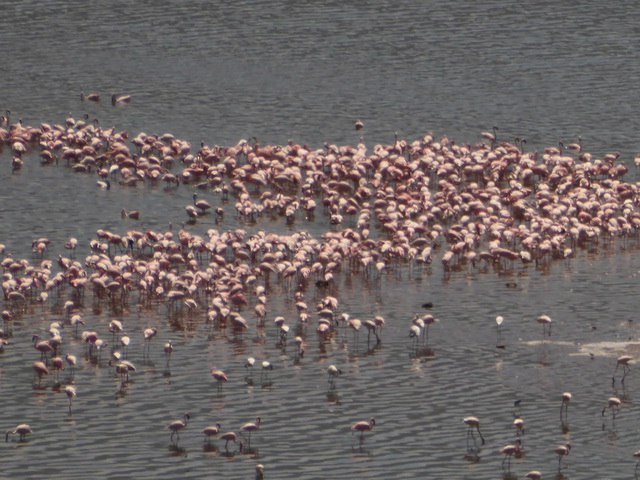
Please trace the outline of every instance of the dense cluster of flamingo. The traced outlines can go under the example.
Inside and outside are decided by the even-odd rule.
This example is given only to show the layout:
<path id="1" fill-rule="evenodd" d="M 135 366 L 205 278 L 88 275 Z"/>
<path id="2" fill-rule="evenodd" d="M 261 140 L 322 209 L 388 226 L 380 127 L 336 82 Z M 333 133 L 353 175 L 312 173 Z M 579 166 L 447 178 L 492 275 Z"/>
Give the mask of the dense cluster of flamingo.
<path id="1" fill-rule="evenodd" d="M 355 147 L 328 145 L 316 150 L 290 142 L 285 145 L 260 145 L 256 138 L 225 147 L 201 144 L 198 150 L 170 134 L 150 135 L 141 132 L 130 140 L 127 132 L 101 128 L 96 121 L 68 119 L 61 125 L 24 126 L 21 121 L 10 125 L 8 111 L 0 127 L 0 148 L 9 147 L 14 171 L 37 155 L 43 165 L 63 164 L 78 174 L 97 174 L 100 188 L 137 188 L 146 183 L 161 182 L 168 188 L 191 188 L 219 196 L 223 206 L 233 197 L 237 218 L 248 226 L 259 225 L 262 217 L 281 218 L 288 226 L 301 221 L 314 221 L 318 209 L 327 220 L 327 230 L 318 238 L 303 230 L 282 234 L 240 229 L 209 229 L 204 236 L 190 233 L 184 225 L 175 233 L 171 226 L 164 232 L 131 228 L 122 232 L 98 230 L 83 261 L 76 260 L 77 239 L 70 237 L 64 246 L 70 254 L 49 259 L 52 246 L 46 237 L 32 241 L 33 258 L 15 258 L 2 247 L 3 329 L 0 333 L 0 350 L 9 343 L 13 316 L 34 303 L 55 304 L 64 299 L 64 320 L 86 344 L 89 357 L 98 359 L 108 333 L 77 329 L 85 324 L 77 307 L 87 293 L 110 307 L 116 316 L 130 303 L 159 303 L 190 318 L 200 316 L 214 328 L 228 328 L 238 337 L 251 327 L 244 311 L 252 310 L 256 327 L 264 327 L 269 313 L 269 297 L 274 283 L 294 297 L 296 327 L 316 319 L 319 344 L 351 329 L 355 345 L 362 325 L 367 331 L 367 344 L 380 344 L 385 320 L 374 312 L 363 321 L 338 308 L 339 299 L 329 294 L 336 275 L 345 270 L 372 278 L 401 265 L 430 265 L 437 254 L 445 271 L 477 267 L 514 268 L 518 264 L 546 265 L 551 258 L 571 258 L 576 247 L 635 237 L 640 224 L 638 184 L 623 180 L 628 169 L 616 153 L 594 159 L 579 143 L 548 148 L 542 153 L 525 151 L 525 139 L 498 142 L 496 132 L 482 134 L 486 142 L 469 145 L 427 135 L 410 143 L 397 137 L 392 144 L 367 147 L 362 139 Z M 61 357 L 61 325 L 51 324 L 48 339 L 32 338 L 40 359 L 32 364 L 39 384 L 52 370 L 59 386 L 59 371 L 76 365 L 75 356 Z M 136 368 L 125 356 L 129 340 L 122 321 L 114 318 L 107 327 L 113 339 L 109 363 L 125 385 Z M 213 206 L 193 192 L 193 204 L 184 207 L 190 224 L 214 212 L 217 217 L 225 216 L 225 208 Z M 408 333 L 417 349 L 426 347 L 429 325 L 437 321 L 432 315 L 415 315 Z M 291 327 L 282 316 L 273 320 L 281 346 L 286 344 Z M 187 414 L 167 427 L 177 439 L 191 417 Z M 375 426 L 374 418 L 351 426 L 361 437 Z M 304 299 L 309 288 L 321 293 L 322 300 L 309 308 Z M 158 327 L 148 326 L 144 331 L 144 347 L 147 352 Z M 220 390 L 229 378 L 215 367 L 210 372 Z M 509 458 L 521 450 L 521 439 L 500 451 Z M 303 358 L 305 338 L 295 335 L 296 359 Z M 542 315 L 536 320 L 543 325 L 543 334 L 551 335 L 551 317 Z M 24 440 L 31 428 L 22 424 L 9 432 Z M 259 417 L 239 430 L 248 436 L 260 426 Z M 484 444 L 477 417 L 467 417 L 470 437 L 475 427 Z M 327 370 L 331 387 L 342 371 L 333 364 Z M 203 429 L 206 439 L 220 434 L 220 424 Z M 76 386 L 65 386 L 70 414 Z M 141 213 L 122 209 L 122 219 L 138 220 Z M 174 347 L 171 340 L 163 346 L 168 367 Z M 236 434 L 230 431 L 218 438 L 237 443 Z M 273 365 L 263 361 L 263 378 L 267 378 Z M 627 375 L 629 359 L 617 361 Z M 611 399 L 602 411 L 619 407 Z M 249 358 L 244 366 L 251 370 L 256 359 Z M 524 434 L 523 421 L 515 427 Z M 113 103 L 128 101 L 114 97 Z"/>
<path id="2" fill-rule="evenodd" d="M 77 173 L 97 173 L 106 188 L 114 180 L 124 187 L 135 187 L 145 182 L 163 182 L 170 186 L 188 185 L 235 198 L 236 213 L 249 224 L 262 215 L 282 216 L 291 224 L 301 217 L 311 218 L 320 204 L 331 225 L 347 227 L 335 234 L 354 248 L 344 253 L 355 263 L 380 269 L 396 261 L 431 263 L 435 250 L 442 250 L 441 262 L 446 270 L 464 265 L 545 261 L 549 258 L 571 258 L 577 245 L 635 235 L 640 224 L 637 183 L 623 180 L 628 169 L 617 153 L 595 158 L 578 143 L 546 148 L 543 153 L 525 151 L 525 139 L 499 142 L 494 134 L 485 134 L 485 143 L 457 144 L 444 136 L 438 140 L 430 134 L 409 143 L 396 137 L 391 145 L 376 144 L 371 149 L 361 140 L 355 147 L 326 144 L 321 150 L 290 142 L 285 145 L 260 145 L 255 138 L 226 147 L 201 144 L 196 152 L 188 142 L 167 134 L 159 136 L 140 133 L 129 141 L 128 132 L 104 129 L 88 119 L 77 121 L 70 116 L 63 125 L 24 126 L 19 122 L 0 130 L 0 143 L 12 149 L 14 169 L 21 168 L 29 151 L 38 154 L 43 164 L 62 162 Z M 186 207 L 188 219 L 195 221 L 212 207 L 206 200 L 194 198 L 194 204 Z"/>

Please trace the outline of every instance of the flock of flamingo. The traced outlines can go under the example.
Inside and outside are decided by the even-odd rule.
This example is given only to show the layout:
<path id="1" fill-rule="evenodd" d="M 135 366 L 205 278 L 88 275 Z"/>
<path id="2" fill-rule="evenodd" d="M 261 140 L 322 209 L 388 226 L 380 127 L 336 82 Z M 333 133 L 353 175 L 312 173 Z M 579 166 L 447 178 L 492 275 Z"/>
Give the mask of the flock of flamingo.
<path id="1" fill-rule="evenodd" d="M 201 144 L 198 149 L 172 135 L 130 134 L 69 116 L 63 124 L 31 126 L 11 122 L 9 111 L 0 118 L 0 148 L 10 149 L 14 173 L 36 158 L 44 166 L 62 165 L 79 175 L 97 175 L 97 185 L 102 189 L 141 188 L 148 183 L 163 183 L 167 189 L 192 188 L 193 204 L 185 206 L 186 221 L 176 233 L 171 225 L 163 232 L 130 228 L 123 232 L 97 230 L 84 261 L 76 260 L 77 238 L 70 238 L 63 244 L 68 253 L 51 259 L 52 242 L 46 238 L 32 239 L 33 258 L 14 258 L 1 244 L 3 305 L 0 350 L 12 348 L 13 318 L 24 314 L 29 304 L 53 305 L 63 301 L 63 318 L 51 324 L 46 340 L 34 335 L 32 344 L 41 356 L 33 364 L 36 388 L 41 388 L 43 378 L 51 374 L 60 388 L 59 370 L 76 368 L 76 357 L 62 353 L 62 329 L 68 325 L 86 345 L 88 357 L 100 362 L 100 353 L 108 344 L 105 333 L 87 329 L 79 305 L 86 294 L 109 306 L 116 317 L 130 304 L 160 303 L 188 318 L 200 316 L 214 328 L 230 329 L 237 337 L 254 326 L 264 327 L 269 316 L 269 296 L 277 287 L 293 295 L 290 318 L 276 317 L 272 322 L 283 345 L 292 329 L 315 321 L 319 344 L 351 328 L 355 342 L 362 326 L 367 332 L 367 344 L 380 344 L 385 320 L 374 312 L 364 321 L 338 310 L 339 298 L 329 295 L 336 276 L 345 271 L 375 279 L 388 270 L 400 268 L 431 268 L 437 256 L 445 273 L 476 268 L 493 269 L 546 268 L 552 259 L 570 259 L 578 248 L 636 238 L 640 222 L 638 183 L 624 180 L 629 170 L 617 153 L 595 158 L 579 142 L 547 148 L 541 153 L 525 150 L 526 140 L 500 141 L 497 128 L 482 134 L 483 141 L 470 146 L 428 134 L 410 143 L 397 137 L 390 145 L 367 146 L 362 138 L 355 147 L 326 144 L 320 150 L 289 142 L 285 145 L 261 145 L 255 137 L 227 147 Z M 130 341 L 120 319 L 108 323 L 113 338 L 108 361 L 125 386 L 136 367 L 125 355 Z M 288 226 L 316 222 L 316 215 L 326 220 L 327 230 L 317 238 L 303 229 L 282 228 L 289 233 L 268 233 L 259 228 L 263 218 L 280 219 Z M 188 232 L 188 226 L 212 217 L 218 227 L 231 214 L 248 229 L 209 229 L 204 237 Z M 426 346 L 429 326 L 438 320 L 432 316 L 417 314 L 408 332 L 418 349 Z M 235 432 L 222 433 L 219 423 L 202 429 L 205 437 L 244 445 Z M 518 441 L 501 449 L 507 460 L 520 452 L 523 421 L 517 423 Z M 167 426 L 176 442 L 191 417 L 187 414 Z M 351 425 L 360 440 L 375 426 L 374 417 Z M 13 433 L 23 442 L 32 429 L 23 423 L 5 433 L 7 442 Z M 260 418 L 241 427 L 238 435 L 249 437 L 260 426 Z M 123 221 L 138 221 L 145 212 L 122 209 Z M 210 373 L 220 389 L 227 379 L 225 372 L 213 367 Z M 307 338 L 295 335 L 296 358 L 302 358 Z M 70 415 L 77 388 L 71 383 L 65 387 Z M 466 417 L 470 437 L 475 429 L 483 440 L 477 417 Z M 158 328 L 150 325 L 143 332 L 147 350 Z M 326 370 L 331 385 L 343 372 L 333 364 Z M 321 300 L 308 307 L 304 296 L 312 289 Z M 539 316 L 545 334 L 551 335 L 551 317 Z M 171 340 L 163 346 L 168 366 L 174 347 Z M 569 453 L 570 444 L 555 448 L 560 459 Z M 626 375 L 630 359 L 617 360 Z M 602 412 L 620 407 L 612 398 Z M 216 209 L 203 196 L 220 199 Z M 244 366 L 251 370 L 256 359 L 248 358 Z M 565 410 L 571 395 L 566 392 L 562 402 Z M 259 464 L 255 474 L 262 476 L 264 467 Z M 82 100 L 99 101 L 89 93 Z M 113 96 L 112 103 L 130 101 Z M 526 478 L 541 478 L 534 470 Z M 262 363 L 266 376 L 271 365 Z M 362 122 L 356 122 L 356 130 L 364 129 Z"/>

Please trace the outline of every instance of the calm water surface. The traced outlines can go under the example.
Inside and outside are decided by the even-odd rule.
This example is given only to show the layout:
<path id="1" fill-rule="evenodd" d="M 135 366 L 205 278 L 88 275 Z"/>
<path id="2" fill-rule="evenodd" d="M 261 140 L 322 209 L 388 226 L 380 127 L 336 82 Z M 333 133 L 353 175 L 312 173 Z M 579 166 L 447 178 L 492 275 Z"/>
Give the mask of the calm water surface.
<path id="1" fill-rule="evenodd" d="M 2 442 L 2 478 L 254 478 L 254 465 L 265 464 L 265 478 L 289 479 L 362 478 L 506 479 L 499 448 L 514 441 L 514 400 L 526 422 L 525 457 L 511 460 L 511 478 L 521 478 L 532 469 L 542 470 L 544 478 L 632 478 L 638 434 L 634 403 L 639 383 L 633 368 L 625 388 L 610 385 L 617 354 L 637 349 L 638 328 L 638 244 L 632 240 L 603 245 L 545 268 L 474 269 L 445 273 L 438 260 L 428 267 L 400 267 L 369 278 L 344 268 L 328 292 L 310 286 L 305 299 L 312 306 L 329 292 L 340 300 L 339 311 L 364 319 L 380 314 L 387 322 L 380 345 L 367 344 L 366 333 L 342 332 L 325 345 L 315 335 L 315 320 L 297 330 L 306 340 L 306 356 L 297 360 L 292 342 L 283 349 L 271 322 L 261 331 L 249 309 L 250 331 L 241 339 L 205 324 L 205 313 L 170 312 L 164 304 L 136 305 L 135 296 L 121 312 L 87 294 L 79 308 L 89 327 L 113 343 L 106 327 L 111 318 L 122 318 L 132 341 L 128 358 L 138 367 L 125 389 L 108 365 L 108 350 L 97 365 L 84 359 L 83 343 L 65 328 L 63 350 L 83 358 L 74 377 L 78 393 L 70 415 L 66 396 L 49 377 L 41 390 L 32 385 L 33 333 L 45 334 L 50 322 L 66 318 L 62 306 L 70 291 L 44 306 L 34 303 L 16 318 L 11 343 L 0 356 L 3 429 L 26 421 L 34 430 L 27 443 Z M 466 144 L 480 141 L 480 132 L 497 124 L 500 138 L 526 137 L 528 150 L 582 138 L 585 149 L 597 154 L 620 151 L 634 177 L 633 156 L 637 154 L 639 13 L 633 4 L 607 5 L 596 2 L 399 2 L 326 3 L 288 2 L 173 2 L 160 8 L 156 2 L 23 2 L 3 2 L 0 22 L 1 76 L 0 108 L 26 124 L 62 123 L 70 112 L 128 132 L 171 133 L 192 143 L 230 145 L 255 135 L 261 143 L 356 144 L 360 136 L 352 122 L 363 120 L 366 144 L 391 143 L 395 132 L 410 141 L 430 131 Z M 78 259 L 83 260 L 98 228 L 124 234 L 129 229 L 163 231 L 186 220 L 184 206 L 192 202 L 189 185 L 168 192 L 161 185 L 97 190 L 94 176 L 74 174 L 63 165 L 41 168 L 37 156 L 27 156 L 25 168 L 12 175 L 9 151 L 0 153 L 0 241 L 14 257 L 32 259 L 31 240 L 46 235 L 53 243 L 45 257 L 56 260 L 69 236 L 79 238 Z M 327 217 L 319 214 L 313 223 L 300 219 L 292 226 L 265 218 L 251 226 L 240 223 L 216 195 L 206 191 L 199 196 L 229 211 L 220 225 L 210 216 L 185 228 L 203 237 L 210 228 L 276 232 L 307 230 L 316 237 L 326 230 Z M 259 415 L 263 422 L 242 454 L 218 441 L 205 446 L 199 430 L 219 421 L 224 431 L 236 430 Z M 439 321 L 430 328 L 430 356 L 417 355 L 407 334 L 412 317 L 429 300 Z M 293 325 L 296 311 L 288 289 L 274 281 L 270 285 L 268 321 L 281 314 Z M 478 415 L 487 444 L 468 453 L 463 416 Z M 192 420 L 174 447 L 164 427 L 188 410 Z M 265 380 L 258 369 L 249 382 L 243 362 L 250 355 L 275 365 Z M 352 423 L 375 416 L 376 427 L 361 444 L 348 428 Z M 601 416 L 602 405 L 615 393 L 625 401 L 619 417 Z M 560 476 L 554 447 L 569 441 L 573 447 Z M 561 426 L 559 410 L 562 391 L 573 392 L 567 425 Z M 553 335 L 545 338 L 535 319 L 543 311 L 554 318 Z M 142 331 L 150 324 L 159 327 L 148 355 L 143 355 Z M 225 370 L 231 380 L 218 391 L 209 372 L 212 365 Z M 108 100 L 112 93 L 132 94 L 133 103 L 113 108 Z M 344 372 L 330 389 L 325 369 L 334 363 Z M 80 92 L 102 92 L 100 104 L 81 103 Z M 141 210 L 141 221 L 121 220 L 121 208 Z M 161 346 L 171 339 L 176 347 L 168 369 Z M 506 317 L 498 339 L 495 315 Z M 71 380 L 67 370 L 60 375 L 63 386 Z"/>

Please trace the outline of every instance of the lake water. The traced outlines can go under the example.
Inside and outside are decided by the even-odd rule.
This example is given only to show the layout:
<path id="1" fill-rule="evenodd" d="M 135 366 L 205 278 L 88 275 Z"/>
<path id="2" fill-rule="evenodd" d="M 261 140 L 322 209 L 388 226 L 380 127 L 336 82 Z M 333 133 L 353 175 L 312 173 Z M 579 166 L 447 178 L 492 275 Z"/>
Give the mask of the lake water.
<path id="1" fill-rule="evenodd" d="M 432 265 L 401 265 L 367 276 L 343 266 L 328 289 L 310 283 L 305 295 L 312 318 L 298 327 L 292 289 L 272 278 L 268 286 L 266 328 L 256 328 L 255 295 L 248 291 L 249 307 L 242 310 L 251 327 L 241 338 L 205 322 L 208 298 L 202 295 L 196 312 L 169 309 L 163 301 L 141 302 L 133 294 L 123 309 L 89 291 L 78 301 L 69 286 L 43 304 L 31 299 L 23 307 L 3 299 L 2 308 L 14 311 L 13 334 L 0 356 L 3 431 L 25 422 L 34 430 L 25 443 L 12 436 L 1 446 L 2 478 L 255 478 L 255 464 L 262 463 L 268 479 L 388 478 L 478 479 L 521 478 L 535 468 L 546 478 L 632 478 L 638 429 L 633 420 L 638 381 L 633 365 L 624 385 L 611 383 L 616 356 L 638 350 L 638 242 L 631 237 L 576 250 L 575 258 L 535 265 L 444 270 L 437 251 Z M 292 2 L 173 2 L 160 8 L 156 2 L 22 2 L 3 3 L 0 19 L 1 76 L 0 110 L 10 109 L 10 122 L 62 124 L 69 114 L 135 135 L 169 133 L 192 144 L 231 145 L 256 136 L 261 145 L 294 142 L 321 149 L 324 142 L 339 145 L 393 143 L 395 133 L 410 142 L 432 132 L 461 144 L 482 142 L 481 132 L 497 125 L 500 140 L 526 137 L 528 151 L 582 139 L 583 149 L 597 155 L 618 152 L 629 168 L 626 181 L 635 181 L 634 157 L 637 153 L 639 13 L 632 3 L 612 7 L 599 2 L 362 2 L 358 4 Z M 98 228 L 125 235 L 128 229 L 178 232 L 195 190 L 192 184 L 171 188 L 148 182 L 99 190 L 95 174 L 76 174 L 63 163 L 42 167 L 36 151 L 25 155 L 22 169 L 12 173 L 10 149 L 0 152 L 0 240 L 10 255 L 38 264 L 30 245 L 41 236 L 52 240 L 44 259 L 70 255 L 63 245 L 71 236 L 79 239 L 76 257 L 83 265 Z M 68 321 L 63 302 L 73 298 L 86 326 L 116 347 L 106 325 L 114 318 L 122 320 L 132 341 L 127 358 L 137 366 L 125 386 L 109 364 L 109 347 L 95 363 L 69 324 L 63 330 L 63 351 L 79 357 L 74 379 L 64 370 L 57 389 L 52 374 L 34 386 L 32 363 L 40 357 L 30 341 L 35 333 L 45 338 L 51 321 Z M 184 228 L 204 238 L 209 229 L 286 234 L 304 230 L 317 238 L 331 227 L 320 207 L 314 220 L 261 217 L 251 225 L 236 216 L 233 197 L 227 202 L 210 190 L 198 190 L 199 197 L 226 211 L 220 223 L 213 213 Z M 339 331 L 328 341 L 319 340 L 314 306 L 327 294 L 339 299 L 338 311 L 363 320 L 380 314 L 387 321 L 378 346 L 362 332 Z M 242 453 L 214 438 L 208 447 L 199 431 L 218 422 L 226 433 L 258 417 L 263 421 Z M 440 320 L 429 328 L 429 352 L 416 351 L 407 332 L 424 302 L 434 302 L 429 312 Z M 510 477 L 498 449 L 515 440 L 514 401 L 526 425 L 523 457 L 511 460 Z M 291 332 L 284 347 L 271 320 L 280 314 L 305 343 L 305 356 L 298 359 Z M 486 444 L 468 442 L 463 416 L 479 416 Z M 192 418 L 176 445 L 165 426 L 187 411 Z M 244 364 L 248 355 L 274 364 L 267 378 L 257 367 L 249 379 Z M 375 416 L 376 427 L 360 442 L 349 426 Z M 624 402 L 615 420 L 601 409 L 614 394 Z M 546 337 L 536 319 L 543 312 L 554 318 L 552 335 Z M 559 473 L 555 446 L 567 443 L 573 446 Z M 209 371 L 214 366 L 225 371 L 230 379 L 219 390 Z M 572 392 L 567 423 L 560 422 L 561 395 Z M 69 414 L 64 386 L 73 382 L 78 392 Z M 144 354 L 143 330 L 150 325 L 159 330 Z M 325 369 L 332 363 L 344 372 L 331 387 Z M 110 105 L 111 94 L 130 94 L 131 104 Z M 121 209 L 140 211 L 140 221 L 120 218 Z M 80 93 L 102 94 L 100 103 L 81 102 Z M 162 345 L 170 339 L 175 349 L 167 366 Z M 358 118 L 366 125 L 363 131 L 353 129 Z M 506 318 L 498 332 L 495 316 Z"/>

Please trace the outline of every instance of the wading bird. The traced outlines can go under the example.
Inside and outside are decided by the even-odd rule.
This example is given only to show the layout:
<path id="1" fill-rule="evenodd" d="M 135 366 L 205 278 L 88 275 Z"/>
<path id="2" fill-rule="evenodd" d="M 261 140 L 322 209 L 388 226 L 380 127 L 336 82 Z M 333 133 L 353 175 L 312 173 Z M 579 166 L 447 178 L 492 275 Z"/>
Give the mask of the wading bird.
<path id="1" fill-rule="evenodd" d="M 351 426 L 352 435 L 356 432 L 360 432 L 360 440 L 364 440 L 363 439 L 364 432 L 372 430 L 376 424 L 375 420 L 372 416 L 368 421 L 360 421 L 356 423 Z"/>
<path id="2" fill-rule="evenodd" d="M 8 441 L 9 435 L 19 434 L 19 441 L 24 442 L 26 439 L 26 435 L 33 432 L 28 424 L 21 424 L 17 426 L 12 430 L 7 430 L 5 439 L 7 443 Z"/>
<path id="3" fill-rule="evenodd" d="M 185 428 L 187 424 L 190 419 L 190 415 L 187 413 L 185 413 L 182 420 L 176 420 L 170 423 L 166 428 L 172 431 L 170 439 L 172 441 L 175 434 L 177 436 L 176 441 L 180 440 L 179 439 L 179 431 Z"/>
<path id="4" fill-rule="evenodd" d="M 475 438 L 473 433 L 473 429 L 476 429 L 481 439 L 483 446 L 485 441 L 480 431 L 479 426 L 480 422 L 478 418 L 473 416 L 463 418 L 463 422 L 469 426 L 468 430 L 467 439 L 467 443 L 470 435 L 473 438 L 475 443 Z"/>

